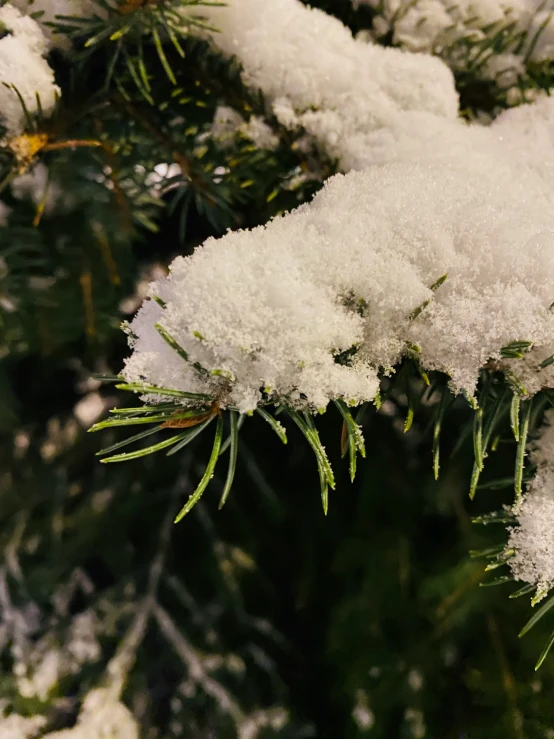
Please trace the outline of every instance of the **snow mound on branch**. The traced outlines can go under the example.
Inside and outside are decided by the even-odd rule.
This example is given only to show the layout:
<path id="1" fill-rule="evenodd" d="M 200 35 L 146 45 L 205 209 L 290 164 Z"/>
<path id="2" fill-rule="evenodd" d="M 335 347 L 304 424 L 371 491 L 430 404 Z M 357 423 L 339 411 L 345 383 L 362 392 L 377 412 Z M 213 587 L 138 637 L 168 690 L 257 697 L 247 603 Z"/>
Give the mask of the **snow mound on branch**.
<path id="1" fill-rule="evenodd" d="M 211 35 L 212 43 L 227 56 L 235 56 L 243 66 L 243 80 L 250 88 L 261 90 L 279 121 L 288 128 L 302 127 L 316 138 L 330 158 L 338 160 L 342 171 L 364 168 L 371 159 L 366 138 L 369 132 L 391 125 L 406 111 L 424 111 L 454 120 L 458 115 L 458 99 L 451 72 L 439 59 L 426 55 L 413 54 L 356 41 L 348 29 L 335 18 L 319 10 L 307 7 L 297 0 L 273 0 L 265 4 L 261 13 L 259 0 L 232 0 L 226 7 L 202 6 L 197 11 L 220 31 Z"/>
<path id="2" fill-rule="evenodd" d="M 537 475 L 530 484 L 526 493 L 516 511 L 518 523 L 517 527 L 510 529 L 507 549 L 515 549 L 516 553 L 509 561 L 514 578 L 536 586 L 538 591 L 545 593 L 554 586 L 554 411 L 550 410 L 546 415 L 546 421 L 540 437 L 532 446 L 531 457 L 532 462 L 537 465 Z"/>
<path id="3" fill-rule="evenodd" d="M 165 308 L 148 300 L 131 325 L 133 353 L 123 371 L 128 380 L 220 396 L 222 376 L 230 379 L 227 401 L 246 412 L 261 402 L 261 387 L 301 408 L 323 408 L 337 396 L 355 404 L 375 398 L 378 372 L 388 371 L 407 353 L 416 351 L 424 368 L 449 373 L 453 390 L 473 394 L 480 369 L 491 359 L 500 361 L 500 349 L 514 341 L 533 341 L 537 352 L 554 342 L 554 315 L 550 310 L 554 280 L 554 205 L 548 166 L 523 157 L 512 164 L 512 138 L 507 145 L 494 128 L 472 127 L 431 116 L 407 115 L 400 128 L 390 129 L 383 140 L 382 165 L 330 179 L 312 202 L 255 230 L 229 233 L 219 240 L 210 239 L 191 256 L 174 260 L 169 277 L 155 284 L 151 291 L 167 303 Z M 159 320 L 195 363 L 216 374 L 207 379 L 166 345 L 153 326 Z M 434 292 L 430 287 L 446 273 L 448 279 Z M 544 385 L 547 370 L 538 371 Z"/>
<path id="4" fill-rule="evenodd" d="M 54 73 L 44 58 L 49 49 L 49 44 L 40 27 L 33 19 L 24 16 L 12 5 L 8 4 L 0 7 L 0 30 L 4 27 L 8 33 L 0 39 L 0 82 L 8 85 L 0 84 L 0 122 L 7 130 L 8 135 L 19 135 L 25 127 L 25 113 L 19 97 L 13 89 L 14 86 L 23 100 L 28 111 L 32 113 L 38 112 L 37 93 L 40 99 L 40 105 L 45 115 L 52 113 L 56 100 L 56 96 L 60 91 L 54 81 Z"/>

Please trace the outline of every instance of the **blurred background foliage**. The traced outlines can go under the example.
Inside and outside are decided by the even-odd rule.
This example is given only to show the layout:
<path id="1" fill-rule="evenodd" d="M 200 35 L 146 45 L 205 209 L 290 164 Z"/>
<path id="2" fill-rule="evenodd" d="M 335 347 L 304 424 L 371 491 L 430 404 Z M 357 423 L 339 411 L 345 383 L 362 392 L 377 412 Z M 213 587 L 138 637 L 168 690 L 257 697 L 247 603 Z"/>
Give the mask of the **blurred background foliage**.
<path id="1" fill-rule="evenodd" d="M 179 456 L 148 456 L 129 464 L 102 466 L 94 453 L 121 438 L 117 430 L 90 436 L 85 430 L 112 406 L 134 404 L 134 399 L 90 378 L 97 372 L 117 373 L 128 350 L 119 324 L 137 310 L 149 280 L 164 273 L 170 260 L 229 228 L 251 227 L 308 200 L 335 168 L 299 131 L 295 137 L 267 116 L 262 97 L 243 88 L 238 67 L 217 57 L 204 42 L 183 38 L 184 61 L 169 42 L 163 46 L 175 80 L 169 78 L 153 45 L 139 49 L 152 83 L 149 90 L 127 58 L 136 59 L 141 42 L 132 37 L 115 58 L 113 44 L 100 42 L 77 56 L 52 55 L 64 96 L 56 114 L 45 126 L 51 141 L 94 141 L 99 145 L 40 152 L 32 172 L 1 192 L 10 211 L 0 229 L 0 541 L 3 554 L 0 576 L 0 739 L 6 739 L 9 715 L 44 716 L 43 732 L 73 726 L 84 696 L 105 678 L 106 667 L 141 612 L 144 594 L 155 593 L 149 621 L 133 649 L 122 695 L 147 739 L 265 739 L 272 737 L 335 739 L 534 739 L 554 737 L 554 662 L 551 657 L 536 675 L 533 667 L 551 628 L 544 620 L 521 641 L 516 635 L 530 613 L 527 599 L 509 599 L 510 586 L 479 587 L 490 579 L 481 560 L 471 560 L 468 551 L 498 544 L 496 527 L 474 527 L 470 518 L 510 502 L 505 490 L 482 490 L 472 504 L 466 497 L 473 459 L 471 435 L 472 412 L 462 398 L 454 402 L 442 434 L 442 476 L 434 482 L 431 449 L 433 406 L 422 403 L 409 434 L 403 433 L 407 397 L 399 391 L 363 420 L 369 454 L 352 486 L 340 454 L 340 419 L 333 409 L 321 421 L 321 433 L 339 478 L 327 518 L 322 516 L 316 463 L 296 428 L 289 428 L 289 446 L 281 448 L 261 419 L 249 419 L 244 427 L 234 491 L 223 513 L 216 510 L 223 481 L 216 476 L 201 503 L 178 527 L 166 525 L 198 481 L 210 449 L 202 437 Z M 240 131 L 223 140 L 211 134 L 216 107 L 225 105 L 246 120 L 262 115 L 278 141 L 273 149 L 262 149 Z M 461 72 L 457 75 L 469 116 L 503 106 L 503 91 Z M 373 10 L 342 0 L 310 3 L 340 17 L 355 32 L 371 28 Z M 69 660 L 71 636 L 83 613 L 93 625 L 87 656 Z M 487 480 L 512 474 L 514 443 L 507 441 L 493 454 Z M 12 154 L 5 150 L 0 165 L 9 181 L 16 169 Z M 79 26 L 73 31 L 78 49 L 85 31 Z M 542 85 L 548 89 L 553 79 L 542 69 Z"/>

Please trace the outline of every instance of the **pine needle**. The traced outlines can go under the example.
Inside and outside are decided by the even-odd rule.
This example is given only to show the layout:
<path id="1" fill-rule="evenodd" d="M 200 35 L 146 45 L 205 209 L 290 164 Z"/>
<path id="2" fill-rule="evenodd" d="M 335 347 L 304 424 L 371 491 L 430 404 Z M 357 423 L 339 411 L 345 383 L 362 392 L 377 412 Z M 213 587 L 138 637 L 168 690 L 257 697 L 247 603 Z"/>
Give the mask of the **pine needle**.
<path id="1" fill-rule="evenodd" d="M 239 425 L 238 427 L 239 414 L 235 411 L 230 411 L 230 452 L 228 472 L 224 488 L 219 505 L 220 510 L 224 505 L 230 492 L 233 483 L 236 467 L 238 448 L 238 437 Z"/>
<path id="2" fill-rule="evenodd" d="M 207 465 L 203 476 L 199 484 L 194 492 L 175 518 L 174 523 L 181 521 L 190 511 L 200 499 L 213 476 L 220 450 L 223 432 L 223 420 L 221 414 L 218 419 L 215 437 L 210 458 Z"/>

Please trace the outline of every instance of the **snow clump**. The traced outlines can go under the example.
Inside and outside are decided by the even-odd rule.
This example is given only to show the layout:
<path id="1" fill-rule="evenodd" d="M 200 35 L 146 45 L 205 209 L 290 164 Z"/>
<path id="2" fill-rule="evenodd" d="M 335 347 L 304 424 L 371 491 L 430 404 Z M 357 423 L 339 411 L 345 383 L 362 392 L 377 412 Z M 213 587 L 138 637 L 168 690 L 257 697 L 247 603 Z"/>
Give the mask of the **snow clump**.
<path id="1" fill-rule="evenodd" d="M 554 227 L 552 158 L 537 159 L 532 148 L 514 157 L 512 146 L 517 137 L 524 146 L 529 134 L 545 137 L 552 127 L 540 101 L 527 114 L 533 125 L 520 127 L 523 116 L 511 116 L 486 129 L 415 113 L 382 137 L 379 166 L 331 178 L 312 202 L 253 231 L 230 232 L 221 239 L 210 239 L 191 256 L 174 260 L 169 277 L 153 284 L 150 291 L 164 303 L 148 300 L 130 325 L 132 352 L 123 373 L 129 381 L 212 395 L 246 413 L 270 396 L 303 408 L 322 409 L 335 397 L 356 404 L 375 398 L 379 373 L 388 372 L 407 354 L 415 355 L 425 369 L 447 372 L 454 392 L 474 393 L 480 369 L 490 361 L 501 363 L 501 349 L 514 341 L 533 341 L 535 353 L 546 353 L 554 341 L 554 314 L 550 309 L 554 279 Z M 158 321 L 205 372 L 201 373 L 166 344 L 153 325 Z M 551 368 L 536 368 L 537 387 L 551 383 Z M 440 287 L 431 289 L 447 275 Z"/>
<path id="2" fill-rule="evenodd" d="M 24 130 L 26 122 L 25 112 L 15 88 L 23 100 L 28 111 L 32 113 L 38 112 L 37 94 L 40 99 L 40 106 L 46 116 L 53 111 L 60 90 L 55 83 L 53 71 L 44 58 L 49 51 L 49 43 L 38 23 L 31 18 L 23 16 L 11 3 L 0 7 L 0 84 L 0 98 L 0 124 L 6 128 L 8 136 L 17 136 Z"/>

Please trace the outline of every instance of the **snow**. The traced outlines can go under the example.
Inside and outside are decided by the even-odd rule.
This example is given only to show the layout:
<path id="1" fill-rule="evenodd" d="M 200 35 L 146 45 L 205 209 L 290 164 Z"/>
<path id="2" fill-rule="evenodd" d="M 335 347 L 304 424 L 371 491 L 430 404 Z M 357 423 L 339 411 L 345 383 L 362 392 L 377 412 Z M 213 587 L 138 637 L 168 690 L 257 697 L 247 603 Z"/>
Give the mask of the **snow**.
<path id="1" fill-rule="evenodd" d="M 515 555 L 509 561 L 510 568 L 515 579 L 534 585 L 539 593 L 545 593 L 554 586 L 554 538 L 552 534 L 554 530 L 554 411 L 550 410 L 546 415 L 546 421 L 539 438 L 531 447 L 531 461 L 537 465 L 537 473 L 516 510 L 518 525 L 510 529 L 507 550 L 515 549 Z"/>
<path id="2" fill-rule="evenodd" d="M 534 14 L 528 25 L 528 37 L 527 42 L 524 48 L 524 52 L 528 51 L 533 43 L 530 55 L 531 60 L 538 62 L 551 61 L 554 57 L 554 18 L 552 14 L 552 9 L 548 10 L 541 9 L 540 11 Z"/>
<path id="3" fill-rule="evenodd" d="M 3 201 L 0 201 L 0 227 L 3 227 L 7 226 L 11 210 Z M 0 267 L 0 275 L 4 276 L 3 275 L 4 270 L 3 268 L 4 262 Z"/>
<path id="4" fill-rule="evenodd" d="M 472 75 L 486 79 L 494 79 L 490 68 L 503 64 L 502 57 L 517 58 L 516 71 L 523 71 L 527 62 L 542 62 L 554 59 L 554 20 L 551 16 L 552 2 L 535 0 L 414 0 L 389 0 L 379 3 L 374 0 L 352 0 L 355 6 L 362 2 L 375 8 L 377 14 L 373 20 L 373 36 L 378 39 L 391 31 L 394 44 L 411 51 L 437 54 L 446 60 L 455 69 L 471 68 Z M 498 32 L 505 28 L 505 33 L 502 42 L 506 53 L 498 53 Z M 505 81 L 499 85 L 506 88 L 516 84 L 515 80 L 509 85 Z M 475 54 L 479 57 L 479 65 L 473 63 Z M 497 53 L 492 52 L 492 42 L 496 43 Z"/>
<path id="5" fill-rule="evenodd" d="M 483 78 L 495 82 L 499 88 L 508 90 L 513 89 L 517 83 L 519 78 L 525 74 L 525 65 L 522 57 L 512 53 L 501 53 L 503 54 L 493 55 L 487 59 L 481 71 Z"/>
<path id="6" fill-rule="evenodd" d="M 6 28 L 9 33 L 15 37 L 20 37 L 25 43 L 29 50 L 43 56 L 47 54 L 49 50 L 49 44 L 40 26 L 32 19 L 21 14 L 13 4 L 9 3 L 4 5 L 0 9 L 0 21 Z"/>
<path id="7" fill-rule="evenodd" d="M 279 145 L 279 140 L 269 125 L 259 116 L 252 115 L 247 122 L 239 113 L 230 107 L 221 105 L 216 108 L 212 125 L 210 129 L 210 135 L 223 149 L 233 144 L 237 136 L 241 135 L 249 139 L 260 149 L 274 150 Z"/>
<path id="8" fill-rule="evenodd" d="M 14 197 L 19 200 L 30 198 L 37 206 L 41 205 L 41 209 L 46 216 L 50 215 L 57 209 L 70 210 L 74 205 L 74 197 L 72 193 L 64 193 L 58 183 L 54 181 L 45 164 L 39 161 L 23 174 L 18 175 L 11 183 L 11 190 Z"/>
<path id="9" fill-rule="evenodd" d="M 22 674 L 17 676 L 17 683 L 18 691 L 20 695 L 27 698 L 36 697 L 43 702 L 47 700 L 51 691 L 57 684 L 59 680 L 61 671 L 62 652 L 59 649 L 53 648 L 45 652 L 40 661 L 35 667 L 32 676 L 28 676 L 21 670 Z"/>
<path id="10" fill-rule="evenodd" d="M 12 5 L 28 15 L 35 15 L 51 45 L 66 51 L 71 48 L 70 42 L 63 33 L 58 33 L 46 24 L 62 22 L 56 16 L 68 16 L 78 18 L 90 18 L 95 16 L 104 17 L 106 13 L 94 0 L 12 0 Z"/>
<path id="11" fill-rule="evenodd" d="M 484 39 L 487 27 L 495 26 L 495 30 L 514 21 L 522 21 L 528 18 L 529 10 L 525 0 L 459 0 L 452 2 L 448 0 L 420 0 L 414 3 L 396 2 L 386 4 L 385 17 L 398 19 L 394 24 L 394 41 L 413 51 L 423 51 L 432 52 L 437 45 L 447 45 L 463 38 L 470 38 L 476 41 Z"/>
<path id="12" fill-rule="evenodd" d="M 127 707 L 111 694 L 110 690 L 98 688 L 90 691 L 86 696 L 76 725 L 72 728 L 51 732 L 45 735 L 43 739 L 139 739 L 139 726 Z"/>
<path id="13" fill-rule="evenodd" d="M 64 645 L 60 644 L 52 633 L 47 633 L 37 641 L 17 659 L 14 667 L 19 695 L 28 698 L 37 697 L 41 702 L 46 702 L 63 677 L 72 674 L 78 674 L 85 663 L 97 661 L 101 656 L 101 649 L 97 638 L 98 624 L 94 611 L 88 610 L 74 616 L 67 631 Z"/>
<path id="14" fill-rule="evenodd" d="M 13 713 L 8 716 L 0 716 L 0 739 L 32 739 L 38 735 L 41 728 L 46 724 L 46 718 L 40 716 L 26 717 Z"/>
<path id="15" fill-rule="evenodd" d="M 48 52 L 49 44 L 38 23 L 28 17 L 22 16 L 16 8 L 9 4 L 0 7 L 0 23 L 6 27 L 10 34 L 0 38 L 0 81 L 17 88 L 29 112 L 34 114 L 38 109 L 36 94 L 40 96 L 40 104 L 45 115 L 50 114 L 54 107 L 59 89 L 55 84 L 53 71 L 43 57 Z M 0 122 L 7 130 L 7 136 L 18 135 L 24 130 L 26 123 L 23 107 L 15 91 L 1 84 L 0 89 Z"/>
<path id="16" fill-rule="evenodd" d="M 408 54 L 396 49 L 358 42 L 338 20 L 317 9 L 306 7 L 298 0 L 271 0 L 260 14 L 258 0 L 234 0 L 225 7 L 203 6 L 197 11 L 220 31 L 211 35 L 212 42 L 224 55 L 236 57 L 243 66 L 243 81 L 253 89 L 262 91 L 273 114 L 287 129 L 303 128 L 314 137 L 332 159 L 337 159 L 342 171 L 364 168 L 370 159 L 366 153 L 366 138 L 370 132 L 389 126 L 405 111 L 424 111 L 452 119 L 457 117 L 458 101 L 451 72 L 441 61 L 428 55 Z"/>
<path id="17" fill-rule="evenodd" d="M 253 231 L 231 232 L 219 240 L 210 239 L 191 256 L 174 260 L 169 277 L 154 284 L 150 291 L 166 302 L 166 308 L 148 300 L 131 324 L 133 353 L 123 371 L 128 380 L 195 392 L 206 392 L 246 413 L 262 402 L 261 387 L 299 408 L 322 409 L 334 397 L 355 404 L 375 398 L 378 373 L 390 371 L 415 344 L 419 349 L 419 360 L 426 369 L 448 372 L 454 392 L 474 393 L 479 371 L 490 359 L 500 361 L 500 350 L 513 341 L 534 341 L 534 358 L 547 352 L 554 339 L 554 315 L 550 310 L 554 280 L 554 254 L 548 246 L 554 235 L 554 212 L 552 208 L 553 161 L 544 152 L 540 160 L 531 139 L 546 140 L 552 133 L 551 102 L 540 101 L 521 113 L 501 116 L 492 127 L 470 126 L 426 114 L 406 114 L 401 126 L 377 133 L 380 166 L 331 178 L 312 202 Z M 153 326 L 159 320 L 194 362 L 231 380 L 223 381 L 220 376 L 204 377 L 167 346 Z M 538 386 L 550 381 L 551 369 L 534 368 Z M 337 355 L 356 348 L 350 364 L 337 364 Z M 429 288 L 446 273 L 449 277 L 435 293 Z M 428 300 L 428 304 L 415 319 L 411 315 Z"/>

